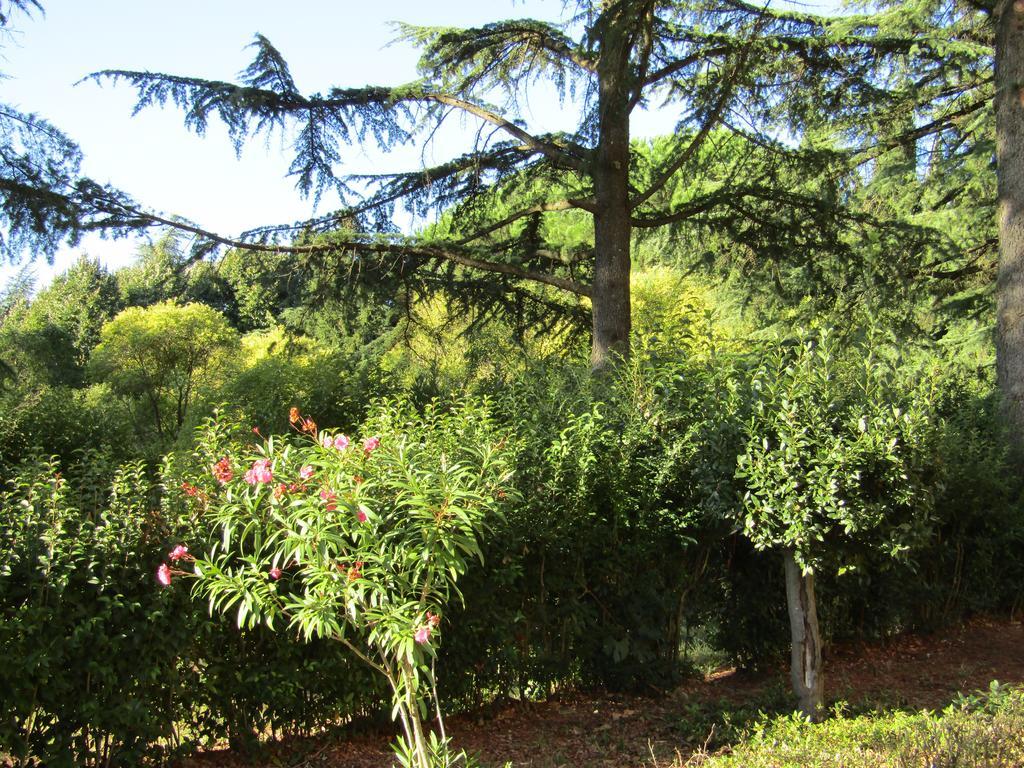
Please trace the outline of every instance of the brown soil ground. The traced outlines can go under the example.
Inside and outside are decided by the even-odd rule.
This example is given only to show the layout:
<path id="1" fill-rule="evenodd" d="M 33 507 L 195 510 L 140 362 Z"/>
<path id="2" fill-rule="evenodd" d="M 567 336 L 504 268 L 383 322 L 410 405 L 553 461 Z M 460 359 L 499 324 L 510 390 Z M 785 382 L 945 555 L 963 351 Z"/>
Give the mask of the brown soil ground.
<path id="1" fill-rule="evenodd" d="M 447 723 L 458 747 L 476 754 L 484 766 L 502 766 L 510 762 L 514 768 L 554 768 L 558 766 L 590 766 L 628 768 L 669 764 L 678 753 L 684 756 L 700 746 L 699 732 L 705 727 L 712 742 L 720 711 L 735 709 L 755 714 L 760 702 L 777 700 L 787 682 L 785 670 L 753 677 L 724 668 L 700 680 L 688 681 L 666 695 L 654 698 L 612 694 L 565 694 L 543 702 L 497 704 L 479 712 L 450 718 Z M 826 685 L 830 699 L 848 702 L 855 707 L 899 707 L 913 710 L 942 708 L 958 694 L 987 688 L 992 680 L 1017 685 L 1024 684 L 1024 623 L 1013 621 L 978 618 L 962 626 L 931 635 L 906 635 L 881 643 L 851 643 L 832 648 L 826 659 Z M 187 768 L 383 768 L 390 765 L 389 734 L 363 735 L 340 740 L 280 744 L 258 761 L 245 760 L 226 751 L 211 751 L 188 761 Z"/>

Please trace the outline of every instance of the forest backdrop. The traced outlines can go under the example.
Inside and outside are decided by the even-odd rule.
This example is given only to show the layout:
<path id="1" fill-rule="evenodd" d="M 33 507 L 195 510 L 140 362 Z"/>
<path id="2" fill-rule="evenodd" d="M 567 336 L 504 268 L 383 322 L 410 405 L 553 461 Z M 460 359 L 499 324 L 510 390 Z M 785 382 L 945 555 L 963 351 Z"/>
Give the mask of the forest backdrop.
<path id="1" fill-rule="evenodd" d="M 113 272 L 85 255 L 48 286 L 36 288 L 24 273 L 0 297 L 0 535 L 12 544 L 0 569 L 1 748 L 27 764 L 131 763 L 226 737 L 243 747 L 261 734 L 308 731 L 356 715 L 387 714 L 395 697 L 420 689 L 437 651 L 438 688 L 420 695 L 449 711 L 486 701 L 498 692 L 540 697 L 558 686 L 591 685 L 633 689 L 662 685 L 687 671 L 698 648 L 747 667 L 776 663 L 788 645 L 799 709 L 815 717 L 828 694 L 820 649 L 832 639 L 934 627 L 975 612 L 1019 609 L 1024 568 L 1019 454 L 1022 250 L 1017 247 L 1016 62 L 1000 58 L 1019 32 L 1014 5 L 918 0 L 834 18 L 734 1 L 566 3 L 563 22 L 505 21 L 467 30 L 402 26 L 399 33 L 421 49 L 420 78 L 401 86 L 362 86 L 340 76 L 339 88 L 305 95 L 282 55 L 263 35 L 252 43 L 252 64 L 233 82 L 114 69 L 90 79 L 134 87 L 139 108 L 176 107 L 201 134 L 213 120 L 224 123 L 239 145 L 277 129 L 294 142 L 292 170 L 300 193 L 340 195 L 339 210 L 294 225 L 272 222 L 240 235 L 154 212 L 117 189 L 81 177 L 74 142 L 38 118 L 4 107 L 3 245 L 9 259 L 44 259 L 83 233 L 152 231 L 136 262 Z M 480 127 L 458 155 L 428 167 L 369 179 L 343 176 L 345 155 L 368 141 L 384 150 L 463 114 Z M 565 93 L 578 127 L 568 132 L 533 132 L 520 108 L 535 81 Z M 387 547 L 416 535 L 441 546 L 447 567 L 426 572 Z M 641 106 L 675 111 L 676 129 L 651 139 L 630 138 L 631 113 Z M 191 601 L 167 561 L 196 557 L 197 590 L 224 612 Z M 392 694 L 357 655 L 338 653 L 336 641 L 377 648 Z M 415 705 L 394 704 L 410 739 L 418 726 Z M 430 223 L 408 232 L 393 223 L 396 207 Z M 361 625 L 352 604 L 397 607 Z M 31 0 L 5 5 L 5 25 L 11 12 L 39 12 Z M 273 622 L 291 616 L 307 643 Z M 417 585 L 410 603 L 395 584 Z M 271 484 L 287 468 L 297 482 Z M 409 753 L 410 764 L 427 765 L 425 753 Z"/>

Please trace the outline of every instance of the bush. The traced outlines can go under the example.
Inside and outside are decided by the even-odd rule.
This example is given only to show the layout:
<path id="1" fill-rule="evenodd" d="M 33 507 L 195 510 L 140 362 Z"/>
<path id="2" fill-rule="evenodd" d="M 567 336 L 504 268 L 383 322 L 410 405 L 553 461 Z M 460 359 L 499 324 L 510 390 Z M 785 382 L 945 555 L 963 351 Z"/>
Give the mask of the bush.
<path id="1" fill-rule="evenodd" d="M 0 567 L 0 649 L 5 661 L 0 667 L 0 689 L 4 690 L 0 728 L 0 748 L 23 762 L 37 761 L 48 766 L 101 765 L 133 765 L 176 741 L 175 723 L 185 719 L 186 682 L 179 673 L 178 658 L 186 656 L 191 642 L 189 621 L 180 619 L 186 605 L 181 598 L 157 592 L 148 571 L 168 533 L 166 521 L 151 511 L 151 488 L 141 465 L 132 463 L 117 470 L 108 486 L 87 468 L 79 470 L 80 484 L 72 487 L 52 460 L 26 463 L 0 495 L 0 537 L 7 553 Z M 90 495 L 100 503 L 86 504 Z"/>
<path id="2" fill-rule="evenodd" d="M 506 387 L 498 399 L 500 418 L 514 433 L 516 481 L 522 500 L 488 538 L 484 568 L 472 571 L 463 584 L 472 610 L 462 617 L 444 652 L 458 658 L 453 664 L 467 671 L 464 687 L 449 686 L 449 694 L 471 700 L 494 690 L 525 696 L 543 693 L 564 682 L 637 689 L 664 686 L 678 673 L 679 649 L 688 627 L 699 615 L 701 586 L 719 538 L 727 528 L 721 505 L 728 502 L 735 453 L 725 421 L 715 417 L 732 402 L 728 359 L 712 355 L 687 359 L 635 359 L 606 390 L 594 384 L 581 369 L 568 365 L 538 364 Z"/>
<path id="3" fill-rule="evenodd" d="M 495 432 L 485 404 L 465 403 L 447 411 L 431 409 L 419 416 L 400 403 L 376 407 L 364 439 L 358 445 L 341 432 L 327 432 L 292 407 L 291 420 L 298 437 L 271 437 L 253 446 L 238 445 L 237 431 L 214 422 L 200 435 L 198 452 L 205 471 L 183 486 L 202 511 L 202 522 L 212 526 L 213 540 L 188 538 L 203 548 L 177 545 L 156 573 L 166 587 L 176 575 L 194 578 L 196 595 L 208 598 L 211 610 L 236 616 L 239 627 L 264 626 L 301 640 L 331 640 L 378 673 L 392 690 L 392 716 L 402 722 L 404 736 L 395 747 L 403 764 L 426 768 L 437 763 L 429 756 L 447 748 L 447 740 L 429 745 L 423 726 L 433 687 L 435 651 L 449 608 L 460 596 L 455 582 L 481 553 L 478 538 L 511 493 L 503 448 L 506 441 Z"/>

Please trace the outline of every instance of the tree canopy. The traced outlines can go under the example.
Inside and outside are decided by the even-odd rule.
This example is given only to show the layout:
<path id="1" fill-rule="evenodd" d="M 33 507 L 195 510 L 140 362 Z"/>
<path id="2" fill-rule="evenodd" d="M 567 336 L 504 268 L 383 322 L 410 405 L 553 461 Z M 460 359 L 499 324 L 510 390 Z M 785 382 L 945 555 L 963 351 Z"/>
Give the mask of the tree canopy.
<path id="1" fill-rule="evenodd" d="M 109 383 L 114 392 L 130 399 L 139 411 L 148 414 L 148 418 L 135 417 L 139 423 L 151 425 L 160 439 L 173 439 L 185 422 L 186 416 L 197 389 L 215 373 L 225 354 L 238 347 L 238 337 L 221 314 L 202 304 L 175 305 L 171 302 L 164 302 L 147 308 L 131 307 L 121 312 L 102 328 L 100 344 L 93 351 L 90 366 L 94 376 Z"/>
<path id="2" fill-rule="evenodd" d="M 678 3 L 605 1 L 573 3 L 561 23 L 511 19 L 469 29 L 399 26 L 400 38 L 420 47 L 419 79 L 397 86 L 334 87 L 323 93 L 303 94 L 282 54 L 261 34 L 252 45 L 255 55 L 237 83 L 139 71 L 109 70 L 92 75 L 96 81 L 126 81 L 138 91 L 137 110 L 171 103 L 183 110 L 187 127 L 202 134 L 212 118 L 221 120 L 236 143 L 279 130 L 293 135 L 291 173 L 301 194 L 317 196 L 330 187 L 347 201 L 345 209 L 312 222 L 261 228 L 235 240 L 191 227 L 209 242 L 275 250 L 295 234 L 336 230 L 340 222 L 351 225 L 348 234 L 327 244 L 307 243 L 282 246 L 308 251 L 327 247 L 349 251 L 354 267 L 364 267 L 369 257 L 399 275 L 429 269 L 460 288 L 480 276 L 508 290 L 522 280 L 537 286 L 524 295 L 542 305 L 565 293 L 593 310 L 593 364 L 600 368 L 628 350 L 631 231 L 696 220 L 738 216 L 763 229 L 800 230 L 807 219 L 835 215 L 835 199 L 780 189 L 776 181 L 785 167 L 797 164 L 805 174 L 839 175 L 833 143 L 820 140 L 823 114 L 852 114 L 880 96 L 879 59 L 889 55 L 910 56 L 924 42 L 911 36 L 881 36 L 884 26 L 872 16 L 827 17 L 724 0 Z M 368 141 L 384 149 L 430 135 L 451 113 L 463 114 L 479 127 L 468 151 L 434 167 L 375 177 L 341 175 L 343 145 Z M 678 114 L 677 130 L 664 152 L 642 164 L 630 142 L 630 118 L 639 105 L 657 104 Z M 536 82 L 550 81 L 578 116 L 574 130 L 564 133 L 531 133 L 521 107 Z M 722 130 L 767 148 L 756 167 L 739 160 L 721 185 L 697 184 Z M 544 241 L 540 221 L 575 210 L 593 217 L 593 246 L 567 252 Z M 390 218 L 398 204 L 417 214 L 447 211 L 455 225 L 411 238 L 397 234 Z M 659 191 L 680 179 L 693 180 L 693 194 L 666 201 Z M 526 191 L 515 208 L 495 217 L 493 202 L 513 189 Z M 777 215 L 766 221 L 752 211 L 748 201 L 772 201 Z"/>

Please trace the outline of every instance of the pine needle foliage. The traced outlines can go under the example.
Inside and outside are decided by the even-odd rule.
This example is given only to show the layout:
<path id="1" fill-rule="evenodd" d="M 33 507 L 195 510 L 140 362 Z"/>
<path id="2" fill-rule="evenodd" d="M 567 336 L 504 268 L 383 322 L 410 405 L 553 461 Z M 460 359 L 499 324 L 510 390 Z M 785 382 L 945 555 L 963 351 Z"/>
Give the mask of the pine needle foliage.
<path id="1" fill-rule="evenodd" d="M 339 193 L 343 208 L 331 215 L 282 227 L 266 226 L 232 239 L 188 225 L 187 230 L 211 243 L 254 249 L 345 247 L 355 260 L 375 259 L 382 269 L 426 271 L 455 290 L 445 275 L 459 274 L 459 283 L 498 278 L 503 288 L 525 280 L 545 303 L 594 308 L 595 363 L 610 349 L 628 353 L 628 273 L 631 230 L 741 221 L 752 239 L 801 249 L 808 220 L 841 226 L 849 198 L 829 193 L 855 168 L 903 141 L 944 141 L 990 97 L 989 36 L 965 3 L 932 1 L 874 6 L 869 11 L 832 17 L 734 0 L 594 0 L 563 5 L 563 20 L 512 19 L 467 29 L 398 24 L 398 39 L 421 49 L 417 79 L 397 86 L 336 87 L 312 94 L 300 91 L 281 52 L 260 34 L 252 44 L 253 60 L 234 83 L 143 71 L 108 70 L 88 76 L 95 82 L 125 83 L 137 91 L 136 111 L 171 104 L 183 112 L 186 126 L 201 135 L 214 118 L 225 125 L 237 148 L 257 136 L 279 133 L 290 140 L 296 190 L 317 200 L 327 189 Z M 427 141 L 453 113 L 478 127 L 467 151 L 436 166 L 371 177 L 344 175 L 345 146 L 371 144 L 385 150 L 414 141 Z M 551 257 L 541 226 L 515 226 L 523 220 L 545 221 L 574 210 L 594 217 L 594 238 L 588 257 L 570 264 Z M 673 111 L 677 130 L 653 165 L 629 147 L 631 117 L 640 106 Z M 566 132 L 531 132 L 523 106 L 533 88 L 551 83 L 576 125 Z M 754 171 L 738 156 L 723 186 L 701 184 L 712 168 L 706 146 L 725 132 L 764 150 Z M 397 238 L 392 217 L 398 205 L 419 218 L 446 212 L 454 225 L 411 238 Z M 792 167 L 805 176 L 833 182 L 797 193 L 778 182 Z M 352 225 L 341 242 L 293 244 L 297 230 L 308 236 L 336 230 L 340 221 Z M 839 244 L 838 258 L 849 258 L 849 245 L 828 237 L 808 245 L 808 260 Z M 494 201 L 512 196 L 519 205 L 496 217 Z M 694 193 L 666 200 L 662 190 L 688 184 Z M 753 208 L 741 203 L 749 197 L 771 203 Z"/>

